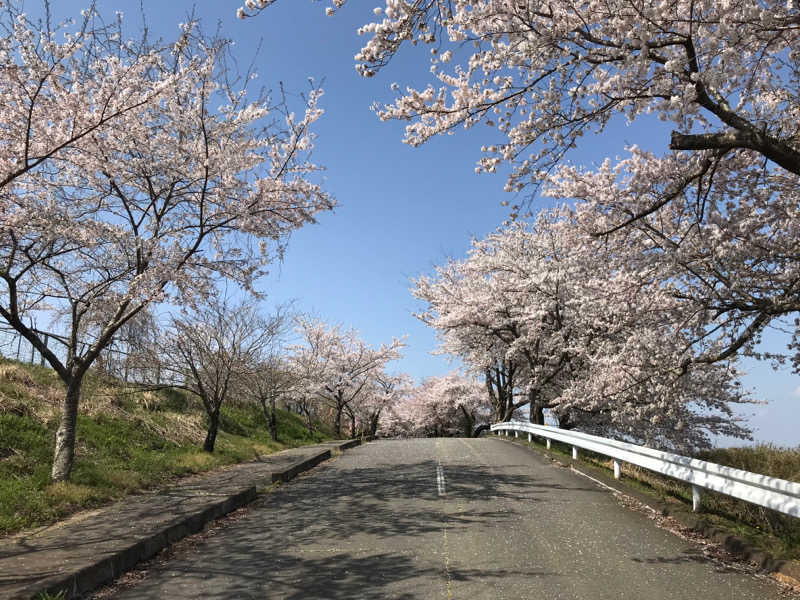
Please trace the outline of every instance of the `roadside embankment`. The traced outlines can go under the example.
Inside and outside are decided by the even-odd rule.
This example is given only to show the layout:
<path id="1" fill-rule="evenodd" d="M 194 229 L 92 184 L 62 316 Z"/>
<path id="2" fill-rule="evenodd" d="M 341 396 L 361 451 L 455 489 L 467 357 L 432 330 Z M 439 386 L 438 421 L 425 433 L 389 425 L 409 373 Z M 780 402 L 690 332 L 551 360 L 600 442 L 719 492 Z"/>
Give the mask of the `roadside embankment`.
<path id="1" fill-rule="evenodd" d="M 116 578 L 139 562 L 153 556 L 166 546 L 203 529 L 206 524 L 250 502 L 276 482 L 285 482 L 358 442 L 358 440 L 332 442 L 281 451 L 255 461 L 184 479 L 175 485 L 158 492 L 132 495 L 124 500 L 98 510 L 82 513 L 57 525 L 0 541 L 0 597 L 16 600 L 28 600 L 41 593 L 60 594 L 65 600 L 85 593 Z"/>

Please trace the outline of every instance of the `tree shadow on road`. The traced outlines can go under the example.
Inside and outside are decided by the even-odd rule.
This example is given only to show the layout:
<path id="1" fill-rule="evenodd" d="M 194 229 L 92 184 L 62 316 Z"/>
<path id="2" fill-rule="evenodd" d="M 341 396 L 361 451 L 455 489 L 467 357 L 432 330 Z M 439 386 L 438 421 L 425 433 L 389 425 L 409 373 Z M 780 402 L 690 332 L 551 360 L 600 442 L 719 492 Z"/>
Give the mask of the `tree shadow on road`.
<path id="1" fill-rule="evenodd" d="M 513 521 L 520 518 L 520 512 L 511 507 L 549 501 L 554 494 L 570 490 L 578 490 L 601 493 L 597 488 L 567 487 L 557 483 L 539 480 L 534 475 L 501 473 L 488 467 L 463 465 L 445 471 L 444 495 L 440 495 L 436 481 L 437 463 L 431 459 L 412 464 L 355 468 L 350 469 L 323 467 L 310 478 L 296 482 L 265 499 L 262 504 L 269 509 L 269 519 L 278 522 L 295 543 L 312 538 L 324 531 L 327 537 L 349 538 L 354 532 L 385 537 L 422 535 L 441 530 L 444 523 L 444 502 L 449 498 L 457 498 L 465 508 L 457 513 L 447 513 L 448 527 L 466 526 L 492 518 L 497 522 Z"/>
<path id="2" fill-rule="evenodd" d="M 334 460 L 297 479 L 262 496 L 250 507 L 248 515 L 186 556 L 178 556 L 164 566 L 153 569 L 161 576 L 145 580 L 120 598 L 162 598 L 161 582 L 169 580 L 168 597 L 241 598 L 367 598 L 430 598 L 442 595 L 445 583 L 444 561 L 440 555 L 442 532 L 484 523 L 512 522 L 520 518 L 520 513 L 508 507 L 546 501 L 545 495 L 565 490 L 565 486 L 537 479 L 529 474 L 508 474 L 485 466 L 465 465 L 446 469 L 446 495 L 440 496 L 436 481 L 438 462 L 429 459 L 401 465 L 391 459 L 377 465 L 348 467 Z M 456 581 L 476 580 L 486 583 L 512 576 L 538 577 L 552 574 L 527 570 L 523 573 L 502 567 L 468 568 L 454 567 L 449 575 Z M 465 508 L 457 512 L 446 510 L 447 501 L 456 497 Z"/>
<path id="3" fill-rule="evenodd" d="M 228 598 L 246 599 L 250 598 L 298 600 L 336 600 L 340 599 L 381 600 L 385 599 L 412 600 L 442 597 L 445 591 L 445 579 L 442 569 L 422 565 L 411 555 L 389 552 L 359 556 L 345 551 L 328 556 L 308 556 L 252 547 L 246 539 L 235 544 L 227 545 L 224 557 L 215 551 L 205 552 L 202 562 L 182 560 L 170 566 L 165 575 L 171 580 L 167 596 L 174 600 L 202 597 L 207 599 Z M 477 579 L 483 582 L 498 581 L 523 574 L 507 569 L 460 569 L 457 574 L 459 581 Z M 117 597 L 150 600 L 163 598 L 164 590 L 154 581 L 145 580 L 134 589 Z M 526 571 L 525 576 L 538 575 Z"/>

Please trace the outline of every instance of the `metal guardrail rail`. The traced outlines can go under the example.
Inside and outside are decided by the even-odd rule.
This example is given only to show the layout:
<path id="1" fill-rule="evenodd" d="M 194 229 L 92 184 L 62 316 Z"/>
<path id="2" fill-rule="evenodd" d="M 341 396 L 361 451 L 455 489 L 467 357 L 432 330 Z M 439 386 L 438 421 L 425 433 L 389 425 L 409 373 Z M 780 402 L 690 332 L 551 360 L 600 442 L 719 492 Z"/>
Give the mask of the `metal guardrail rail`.
<path id="1" fill-rule="evenodd" d="M 529 442 L 533 436 L 546 438 L 548 449 L 552 440 L 571 445 L 573 459 L 577 458 L 579 448 L 614 458 L 614 477 L 620 479 L 620 462 L 627 462 L 691 484 L 693 497 L 693 511 L 700 511 L 701 497 L 700 489 L 705 488 L 796 517 L 800 517 L 800 483 L 767 476 L 629 443 L 578 432 L 565 430 L 518 421 L 491 424 L 491 432 L 503 432 L 508 436 L 512 431 L 517 438 L 520 432 L 527 433 Z"/>

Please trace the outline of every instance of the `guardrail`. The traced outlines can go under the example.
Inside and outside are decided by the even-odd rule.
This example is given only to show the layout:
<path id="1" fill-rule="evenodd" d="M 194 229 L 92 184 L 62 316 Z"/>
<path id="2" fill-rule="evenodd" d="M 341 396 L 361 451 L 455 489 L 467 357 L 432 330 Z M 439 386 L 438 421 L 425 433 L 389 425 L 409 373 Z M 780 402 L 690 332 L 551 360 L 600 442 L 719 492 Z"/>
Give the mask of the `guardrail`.
<path id="1" fill-rule="evenodd" d="M 528 433 L 528 442 L 534 436 L 546 439 L 548 449 L 552 440 L 572 445 L 572 458 L 577 460 L 579 448 L 614 458 L 614 477 L 619 480 L 622 461 L 692 484 L 693 511 L 699 511 L 701 502 L 701 488 L 705 488 L 796 517 L 800 517 L 800 484 L 782 479 L 771 477 L 629 443 L 578 432 L 565 430 L 518 421 L 491 424 L 491 431 L 508 436 L 512 431 L 517 438 L 520 432 Z"/>

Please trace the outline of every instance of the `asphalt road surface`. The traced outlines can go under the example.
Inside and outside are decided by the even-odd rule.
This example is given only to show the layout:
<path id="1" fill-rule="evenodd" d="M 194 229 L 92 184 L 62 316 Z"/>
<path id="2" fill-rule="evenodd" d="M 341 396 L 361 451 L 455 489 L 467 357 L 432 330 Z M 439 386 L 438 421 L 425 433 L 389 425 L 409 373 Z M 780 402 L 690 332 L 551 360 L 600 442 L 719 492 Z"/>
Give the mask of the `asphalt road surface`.
<path id="1" fill-rule="evenodd" d="M 644 515 L 621 506 L 608 491 L 522 447 L 491 438 L 474 439 L 429 439 L 375 442 L 351 450 L 264 497 L 248 510 L 246 516 L 221 530 L 202 545 L 150 570 L 145 579 L 114 597 L 128 599 L 260 598 L 301 599 L 505 599 L 580 600 L 631 599 L 771 600 L 783 597 L 778 586 L 706 558 L 699 547 L 659 528 Z"/>

